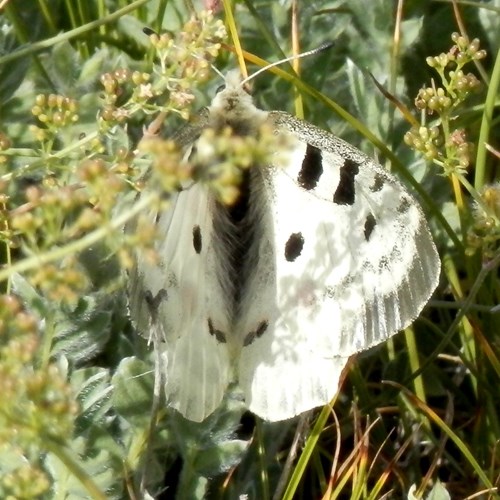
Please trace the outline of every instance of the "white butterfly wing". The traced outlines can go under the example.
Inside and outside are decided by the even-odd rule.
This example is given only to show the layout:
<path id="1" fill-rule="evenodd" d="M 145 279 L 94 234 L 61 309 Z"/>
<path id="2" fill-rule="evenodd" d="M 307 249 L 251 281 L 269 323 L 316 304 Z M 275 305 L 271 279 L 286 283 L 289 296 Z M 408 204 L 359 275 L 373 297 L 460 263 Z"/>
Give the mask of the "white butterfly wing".
<path id="1" fill-rule="evenodd" d="M 226 340 L 223 333 L 229 330 L 229 313 L 223 289 L 218 277 L 220 273 L 214 260 L 212 206 L 206 190 L 203 186 L 196 184 L 175 196 L 171 207 L 156 216 L 156 224 L 159 236 L 156 247 L 159 262 L 149 263 L 139 254 L 135 274 L 132 278 L 131 305 L 132 317 L 139 318 L 138 329 L 146 336 L 156 332 L 165 343 L 162 369 L 165 376 L 165 390 L 168 404 L 193 421 L 202 421 L 219 406 L 228 384 L 230 376 L 230 364 Z"/>
<path id="2" fill-rule="evenodd" d="M 439 274 L 439 259 L 423 215 L 417 203 L 399 182 L 366 156 L 348 144 L 313 126 L 284 113 L 270 113 L 279 130 L 285 130 L 294 137 L 290 161 L 286 169 L 272 168 L 265 175 L 255 203 L 265 208 L 258 257 L 247 289 L 237 330 L 242 339 L 239 378 L 250 409 L 263 418 L 274 421 L 288 418 L 329 401 L 337 391 L 339 376 L 349 356 L 382 341 L 408 325 L 416 318 L 437 285 Z"/>
<path id="3" fill-rule="evenodd" d="M 226 89 L 218 94 L 198 125 L 182 129 L 175 139 L 183 147 L 193 143 L 206 125 L 218 131 L 228 125 L 239 135 L 256 135 L 261 124 L 269 120 L 278 132 L 291 136 L 290 159 L 283 170 L 270 165 L 254 167 L 250 172 L 244 218 L 237 219 L 216 203 L 202 186 L 196 185 L 179 194 L 173 207 L 158 218 L 158 229 L 165 237 L 158 243 L 159 267 L 139 259 L 132 291 L 132 312 L 143 331 L 160 332 L 165 341 L 167 400 L 187 418 L 200 422 L 219 405 L 231 376 L 231 359 L 239 359 L 238 376 L 249 409 L 263 418 L 274 421 L 290 418 L 304 411 L 328 402 L 336 393 L 340 375 L 348 356 L 379 343 L 411 323 L 418 315 L 437 285 L 440 263 L 420 207 L 402 185 L 356 148 L 313 126 L 284 113 L 259 111 L 240 85 L 240 78 L 228 75 Z"/>

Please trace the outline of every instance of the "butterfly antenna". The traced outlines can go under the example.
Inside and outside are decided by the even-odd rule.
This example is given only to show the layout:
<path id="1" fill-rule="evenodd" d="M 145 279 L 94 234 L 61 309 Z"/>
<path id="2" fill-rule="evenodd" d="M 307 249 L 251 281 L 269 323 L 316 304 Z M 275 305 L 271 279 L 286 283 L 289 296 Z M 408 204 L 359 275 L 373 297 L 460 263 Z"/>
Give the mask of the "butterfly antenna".
<path id="1" fill-rule="evenodd" d="M 212 64 L 210 65 L 212 69 L 216 74 L 220 76 L 223 81 L 225 80 L 225 76 L 223 74 L 217 67 Z"/>
<path id="2" fill-rule="evenodd" d="M 328 49 L 334 45 L 334 42 L 327 42 L 315 48 L 305 52 L 296 55 L 290 56 L 285 58 L 269 64 L 261 68 L 251 75 L 244 79 L 241 83 L 241 85 L 248 83 L 252 79 L 271 68 L 287 62 L 288 62 L 311 55 L 313 55 Z"/>

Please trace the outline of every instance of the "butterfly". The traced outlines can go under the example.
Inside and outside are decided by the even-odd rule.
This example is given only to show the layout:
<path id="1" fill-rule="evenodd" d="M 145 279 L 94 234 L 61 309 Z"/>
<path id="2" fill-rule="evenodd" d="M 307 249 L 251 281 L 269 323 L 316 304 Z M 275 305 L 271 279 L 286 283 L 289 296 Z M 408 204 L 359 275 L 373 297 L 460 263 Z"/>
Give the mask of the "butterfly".
<path id="1" fill-rule="evenodd" d="M 286 159 L 283 167 L 269 162 L 252 165 L 242 183 L 240 197 L 231 207 L 220 203 L 204 183 L 195 183 L 173 196 L 171 207 L 153 215 L 160 238 L 155 245 L 159 260 L 153 265 L 139 255 L 130 286 L 131 315 L 144 336 L 156 332 L 163 344 L 162 365 L 167 403 L 191 421 L 201 422 L 220 405 L 229 384 L 236 379 L 248 409 L 267 421 L 280 421 L 329 402 L 338 391 L 339 379 L 349 357 L 387 339 L 414 321 L 437 286 L 440 270 L 439 257 L 423 213 L 417 201 L 400 182 L 364 153 L 328 132 L 284 112 L 259 110 L 241 85 L 241 78 L 230 72 L 225 85 L 199 117 L 197 124 L 184 127 L 175 138 L 188 157 L 196 152 L 201 131 L 212 127 L 217 134 L 228 125 L 236 135 L 253 136 L 262 124 L 268 124 L 276 137 L 286 137 Z"/>

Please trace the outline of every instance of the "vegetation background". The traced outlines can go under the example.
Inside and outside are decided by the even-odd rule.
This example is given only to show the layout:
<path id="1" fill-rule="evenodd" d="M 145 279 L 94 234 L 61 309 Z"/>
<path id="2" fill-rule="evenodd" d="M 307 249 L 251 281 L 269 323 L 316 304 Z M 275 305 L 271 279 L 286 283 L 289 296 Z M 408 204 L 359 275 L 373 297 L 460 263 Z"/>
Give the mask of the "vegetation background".
<path id="1" fill-rule="evenodd" d="M 3 295 L 0 299 L 0 497 L 9 499 L 144 498 L 313 498 L 369 499 L 392 498 L 500 498 L 500 344 L 499 287 L 500 189 L 498 182 L 500 47 L 500 3 L 496 0 L 477 2 L 392 1 L 238 1 L 194 3 L 171 0 L 35 0 L 24 2 L 0 1 L 0 223 Z M 444 262 L 440 287 L 420 319 L 392 341 L 351 361 L 334 407 L 314 411 L 303 418 L 277 424 L 261 423 L 230 400 L 203 424 L 188 423 L 163 406 L 152 414 L 154 381 L 152 356 L 145 340 L 136 335 L 127 314 L 126 275 L 133 249 L 152 240 L 147 228 L 124 234 L 121 227 L 158 199 L 133 202 L 150 161 L 135 152 L 145 127 L 156 127 L 159 113 L 166 137 L 189 113 L 208 103 L 221 79 L 199 61 L 212 60 L 222 72 L 237 65 L 230 40 L 218 51 L 221 26 L 206 16 L 187 22 L 207 6 L 236 34 L 244 50 L 269 61 L 333 41 L 334 47 L 296 63 L 301 75 L 297 84 L 267 72 L 254 81 L 255 99 L 260 108 L 288 110 L 346 139 L 391 169 L 418 192 Z M 165 192 L 174 189 L 181 174 L 173 167 L 157 174 Z M 144 26 L 165 37 L 146 36 Z"/>

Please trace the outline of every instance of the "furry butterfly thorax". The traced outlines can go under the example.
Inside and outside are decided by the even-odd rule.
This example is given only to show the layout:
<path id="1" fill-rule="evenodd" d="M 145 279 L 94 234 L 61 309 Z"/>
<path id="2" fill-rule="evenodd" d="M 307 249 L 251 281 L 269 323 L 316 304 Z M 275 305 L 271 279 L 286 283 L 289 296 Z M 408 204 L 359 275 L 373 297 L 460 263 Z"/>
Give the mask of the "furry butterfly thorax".
<path id="1" fill-rule="evenodd" d="M 378 344 L 414 322 L 438 284 L 440 261 L 423 213 L 417 201 L 401 183 L 361 151 L 333 135 L 284 112 L 259 110 L 243 88 L 238 74 L 229 73 L 225 88 L 218 93 L 195 125 L 187 125 L 173 137 L 188 157 L 195 154 L 201 132 L 208 127 L 218 132 L 229 126 L 236 135 L 255 136 L 264 124 L 286 145 L 284 166 L 271 158 L 263 164 L 253 164 L 244 175 L 240 195 L 234 205 L 224 206 L 203 183 L 197 183 L 175 195 L 171 206 L 165 211 L 149 214 L 160 235 L 155 248 L 160 262 L 152 264 L 139 253 L 130 282 L 131 313 L 140 332 L 159 340 L 163 354 L 161 369 L 164 375 L 167 403 L 188 419 L 201 422 L 219 406 L 230 383 L 236 381 L 246 408 L 270 422 L 286 419 L 330 401 L 337 391 L 340 376 L 349 356 Z"/>

